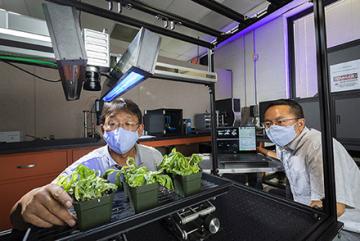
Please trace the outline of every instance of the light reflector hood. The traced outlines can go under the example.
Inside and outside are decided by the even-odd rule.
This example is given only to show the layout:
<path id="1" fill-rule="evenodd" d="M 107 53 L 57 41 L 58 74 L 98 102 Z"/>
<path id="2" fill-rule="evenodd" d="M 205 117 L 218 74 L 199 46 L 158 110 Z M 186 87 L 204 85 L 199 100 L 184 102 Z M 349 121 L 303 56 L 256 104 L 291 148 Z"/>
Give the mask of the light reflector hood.
<path id="1" fill-rule="evenodd" d="M 43 3 L 43 9 L 51 40 L 61 79 L 65 95 L 67 100 L 74 100 L 79 99 L 85 75 L 85 69 L 87 61 L 84 45 L 78 20 L 78 14 L 74 8 L 52 3 Z"/>
<path id="2" fill-rule="evenodd" d="M 159 35 L 144 28 L 141 28 L 138 33 L 130 44 L 127 49 L 118 62 L 113 68 L 110 74 L 111 78 L 105 82 L 103 90 L 103 100 L 110 101 L 133 87 L 145 79 L 153 75 L 159 51 L 161 39 Z M 116 91 L 112 89 L 116 87 Z"/>

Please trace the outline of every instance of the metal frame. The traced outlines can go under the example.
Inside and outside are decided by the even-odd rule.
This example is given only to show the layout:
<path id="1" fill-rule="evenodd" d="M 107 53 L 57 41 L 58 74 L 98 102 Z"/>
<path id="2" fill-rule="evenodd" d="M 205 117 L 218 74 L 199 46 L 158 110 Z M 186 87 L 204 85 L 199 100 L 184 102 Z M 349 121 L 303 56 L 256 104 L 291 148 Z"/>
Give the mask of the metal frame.
<path id="1" fill-rule="evenodd" d="M 325 196 L 325 200 L 323 201 L 325 213 L 329 215 L 328 219 L 332 222 L 336 222 L 337 218 L 336 207 L 336 200 L 335 183 L 334 166 L 333 143 L 333 132 L 332 128 L 333 124 L 331 118 L 331 109 L 330 90 L 328 78 L 329 74 L 327 56 L 327 41 L 326 36 L 325 13 L 325 9 L 323 0 L 314 0 L 314 12 L 315 30 L 317 57 L 318 83 L 318 88 L 320 107 L 320 118 L 322 129 L 322 141 L 323 163 L 324 180 Z"/>
<path id="2" fill-rule="evenodd" d="M 177 39 L 190 43 L 198 45 L 207 48 L 211 48 L 215 47 L 211 43 L 192 37 L 172 31 L 170 31 L 161 27 L 154 25 L 132 18 L 110 11 L 103 8 L 97 7 L 93 5 L 82 2 L 71 0 L 47 0 L 47 1 L 63 5 L 74 7 L 78 10 L 102 17 L 133 26 L 140 28 L 144 27 L 156 33 L 160 34 Z"/>
<path id="3" fill-rule="evenodd" d="M 336 198 L 335 183 L 334 166 L 333 145 L 334 127 L 335 123 L 333 118 L 331 118 L 333 109 L 331 107 L 331 96 L 328 78 L 329 78 L 329 74 L 327 56 L 328 58 L 327 51 L 328 53 L 326 36 L 325 15 L 325 6 L 336 1 L 333 0 L 313 0 L 314 7 L 298 14 L 293 17 L 288 19 L 289 47 L 289 52 L 292 57 L 289 57 L 289 63 L 291 63 L 291 82 L 292 90 L 291 88 L 292 97 L 296 98 L 295 79 L 295 65 L 293 35 L 293 21 L 314 11 L 316 47 L 318 78 L 318 90 L 320 106 L 320 121 L 322 129 L 322 139 L 323 161 L 324 183 L 325 193 L 324 208 L 325 212 L 328 216 L 329 224 L 336 222 Z"/>
<path id="4" fill-rule="evenodd" d="M 216 37 L 215 41 L 209 42 L 193 37 L 186 35 L 145 22 L 102 8 L 76 0 L 45 0 L 47 1 L 70 6 L 77 8 L 78 10 L 113 20 L 122 23 L 137 27 L 144 27 L 152 31 L 166 36 L 211 49 L 215 48 L 219 44 L 242 30 L 272 13 L 273 12 L 267 12 L 266 14 L 262 14 L 260 17 L 247 19 L 241 14 L 213 0 L 191 0 L 222 15 L 240 23 L 237 29 L 226 33 L 219 31 L 172 13 L 149 6 L 139 1 L 131 0 L 113 0 L 114 2 L 125 3 L 138 10 L 151 15 L 167 19 L 170 21 L 172 20 L 184 26 L 210 35 Z M 293 0 L 285 0 L 281 5 L 277 5 L 275 10 L 280 8 L 286 4 L 291 2 Z"/>
<path id="5" fill-rule="evenodd" d="M 223 35 L 223 33 L 222 32 L 217 30 L 198 23 L 188 19 L 182 17 L 178 15 L 167 12 L 153 7 L 141 2 L 132 0 L 115 0 L 122 3 L 130 4 L 131 8 L 133 8 L 143 12 L 147 13 L 156 17 L 163 18 L 164 20 L 173 21 L 177 23 L 192 29 L 208 34 L 212 36 L 219 37 Z"/>
<path id="6" fill-rule="evenodd" d="M 241 23 L 245 23 L 245 17 L 241 14 L 228 7 L 217 2 L 213 0 L 190 0 L 192 1 L 214 11 L 235 21 Z"/>

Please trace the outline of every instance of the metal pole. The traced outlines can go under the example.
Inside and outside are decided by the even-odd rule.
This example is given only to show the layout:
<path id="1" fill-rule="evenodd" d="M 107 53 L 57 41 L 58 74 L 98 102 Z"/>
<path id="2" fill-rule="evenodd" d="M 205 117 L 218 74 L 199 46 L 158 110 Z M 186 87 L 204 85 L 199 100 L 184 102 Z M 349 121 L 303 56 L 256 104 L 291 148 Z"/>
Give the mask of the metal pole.
<path id="1" fill-rule="evenodd" d="M 323 0 L 314 0 L 314 10 L 315 32 L 316 41 L 317 59 L 318 83 L 318 90 L 320 106 L 320 118 L 322 130 L 322 143 L 323 165 L 324 178 L 325 198 L 324 203 L 323 203 L 325 212 L 332 218 L 336 219 L 336 194 L 335 185 L 334 164 L 332 124 L 330 102 L 329 74 L 328 70 L 327 51 L 326 31 L 325 20 L 325 12 L 323 2 Z"/>
<path id="2" fill-rule="evenodd" d="M 210 102 L 211 123 L 211 127 L 212 153 L 212 174 L 217 174 L 218 172 L 217 148 L 216 137 L 216 128 L 215 99 L 215 84 L 213 83 L 209 84 Z M 214 54 L 213 49 L 209 49 L 208 52 L 208 71 L 210 72 L 214 72 Z"/>
<path id="3" fill-rule="evenodd" d="M 88 137 L 88 131 L 87 133 L 88 127 L 87 119 L 88 117 L 88 111 L 84 110 L 83 113 L 84 122 L 83 123 L 84 134 L 83 134 L 85 139 L 86 138 Z"/>
<path id="4" fill-rule="evenodd" d="M 231 8 L 227 7 L 224 5 L 217 2 L 213 0 L 191 0 L 194 2 L 205 7 L 214 11 L 224 16 L 240 23 L 244 23 L 245 22 L 245 18 L 243 15 L 236 11 Z"/>

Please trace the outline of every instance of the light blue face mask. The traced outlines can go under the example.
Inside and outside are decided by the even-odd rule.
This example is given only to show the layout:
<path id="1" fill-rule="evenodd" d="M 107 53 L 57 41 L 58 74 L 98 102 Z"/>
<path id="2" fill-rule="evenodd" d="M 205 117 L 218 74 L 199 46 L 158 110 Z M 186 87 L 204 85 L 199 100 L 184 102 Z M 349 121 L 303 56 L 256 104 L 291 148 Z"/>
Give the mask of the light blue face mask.
<path id="1" fill-rule="evenodd" d="M 273 125 L 268 129 L 266 129 L 266 133 L 269 139 L 275 144 L 281 147 L 283 147 L 290 143 L 293 139 L 294 140 L 297 135 L 295 129 L 295 125 L 289 126 L 283 126 Z"/>
<path id="2" fill-rule="evenodd" d="M 136 143 L 138 139 L 138 132 L 136 131 L 132 131 L 126 130 L 120 127 L 112 131 L 107 132 L 105 131 L 103 135 L 103 138 L 110 148 L 112 150 L 119 154 L 123 154 L 126 153 L 132 149 Z"/>

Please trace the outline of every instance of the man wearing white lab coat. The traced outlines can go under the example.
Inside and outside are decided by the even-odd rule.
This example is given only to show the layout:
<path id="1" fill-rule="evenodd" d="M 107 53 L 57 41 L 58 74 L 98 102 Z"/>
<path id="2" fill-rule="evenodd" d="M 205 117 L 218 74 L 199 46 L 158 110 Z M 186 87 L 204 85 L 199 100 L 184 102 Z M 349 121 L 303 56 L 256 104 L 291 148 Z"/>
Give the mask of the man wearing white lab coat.
<path id="1" fill-rule="evenodd" d="M 282 99 L 273 102 L 265 111 L 265 120 L 264 124 L 267 135 L 272 142 L 276 144 L 276 152 L 269 151 L 261 146 L 257 150 L 263 154 L 277 158 L 282 161 L 289 183 L 295 201 L 313 207 L 322 207 L 322 200 L 324 197 L 324 189 L 323 166 L 321 138 L 321 133 L 314 129 L 310 129 L 305 126 L 305 120 L 301 106 L 295 101 Z M 340 240 L 360 240 L 360 171 L 352 158 L 341 144 L 334 139 L 333 141 L 335 174 L 337 209 L 338 220 L 344 223 L 344 228 L 345 232 L 341 232 L 339 236 Z"/>

